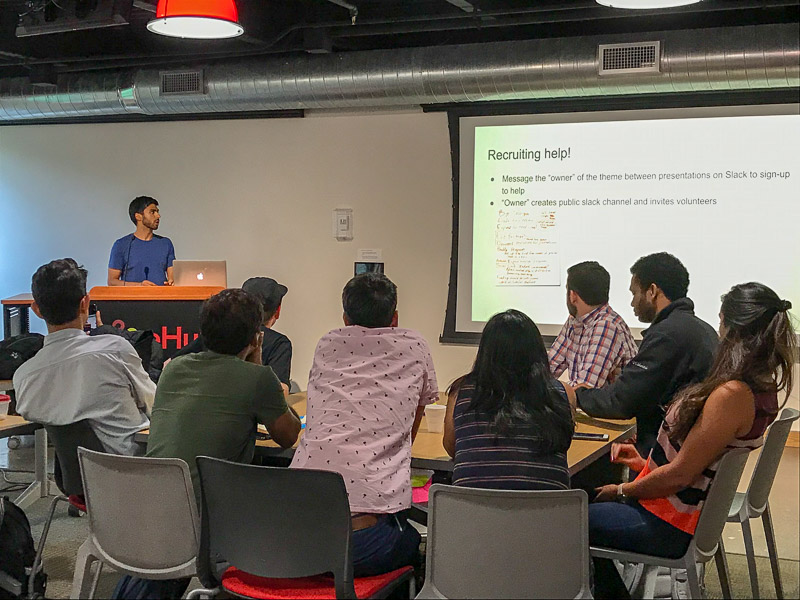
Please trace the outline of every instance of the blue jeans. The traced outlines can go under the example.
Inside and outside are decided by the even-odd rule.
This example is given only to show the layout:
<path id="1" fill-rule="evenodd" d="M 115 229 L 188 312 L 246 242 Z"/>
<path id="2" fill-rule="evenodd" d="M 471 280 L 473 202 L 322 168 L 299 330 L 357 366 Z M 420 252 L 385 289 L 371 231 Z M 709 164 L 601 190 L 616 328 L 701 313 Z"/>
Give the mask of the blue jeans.
<path id="1" fill-rule="evenodd" d="M 590 545 L 639 553 L 668 558 L 678 558 L 684 555 L 691 541 L 692 536 L 674 527 L 643 508 L 637 503 L 628 504 L 615 502 L 589 504 L 589 537 Z M 595 598 L 601 600 L 608 598 L 630 598 L 629 594 L 612 560 L 593 558 L 594 568 Z"/>
<path id="2" fill-rule="evenodd" d="M 354 571 L 354 577 L 362 577 L 386 573 L 407 565 L 412 566 L 416 569 L 421 563 L 419 548 L 421 538 L 417 530 L 408 523 L 403 512 L 392 515 L 387 515 L 379 520 L 374 526 L 354 532 L 352 536 L 352 544 Z"/>

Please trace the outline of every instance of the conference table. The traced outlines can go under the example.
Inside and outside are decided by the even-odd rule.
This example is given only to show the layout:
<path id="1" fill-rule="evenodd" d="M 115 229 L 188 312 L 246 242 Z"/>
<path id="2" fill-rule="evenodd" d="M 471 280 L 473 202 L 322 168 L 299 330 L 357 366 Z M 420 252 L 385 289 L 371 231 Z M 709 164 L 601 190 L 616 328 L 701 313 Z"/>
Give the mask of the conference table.
<path id="1" fill-rule="evenodd" d="M 15 499 L 15 503 L 23 509 L 37 500 L 49 496 L 49 482 L 46 469 L 47 463 L 47 433 L 41 424 L 34 423 L 27 421 L 20 416 L 2 415 L 0 419 L 0 440 L 15 436 L 35 434 L 34 449 L 35 465 L 34 470 L 35 476 L 33 482 Z M 13 391 L 13 380 L 0 380 L 0 394 L 9 391 Z"/>
<path id="2" fill-rule="evenodd" d="M 36 501 L 49 495 L 49 482 L 47 474 L 47 433 L 41 424 L 29 422 L 19 416 L 4 415 L 0 417 L 0 439 L 16 436 L 34 434 L 35 438 L 34 453 L 35 457 L 34 480 L 14 501 L 20 508 L 25 509 Z"/>
<path id="3" fill-rule="evenodd" d="M 636 431 L 635 420 L 624 421 L 600 420 L 579 413 L 576 417 L 576 432 L 607 434 L 609 439 L 605 441 L 573 440 L 567 456 L 570 475 L 577 473 L 610 451 L 612 443 L 633 437 Z M 426 420 L 424 416 L 420 428 L 412 446 L 412 468 L 444 472 L 453 472 L 453 461 L 443 447 L 443 433 L 428 431 Z M 256 440 L 256 456 L 292 458 L 295 448 L 284 449 L 270 439 Z M 306 413 L 306 392 L 299 392 L 289 396 L 287 401 L 302 418 Z M 138 433 L 135 439 L 140 443 L 146 443 L 148 430 Z"/>

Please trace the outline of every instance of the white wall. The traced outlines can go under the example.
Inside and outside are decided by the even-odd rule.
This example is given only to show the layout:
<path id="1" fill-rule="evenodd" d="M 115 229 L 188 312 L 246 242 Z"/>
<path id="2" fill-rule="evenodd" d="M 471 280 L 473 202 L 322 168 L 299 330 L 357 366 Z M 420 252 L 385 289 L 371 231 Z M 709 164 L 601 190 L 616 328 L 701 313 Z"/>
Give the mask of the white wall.
<path id="1" fill-rule="evenodd" d="M 399 287 L 400 325 L 419 330 L 430 342 L 441 389 L 468 368 L 474 356 L 474 348 L 439 345 L 447 295 L 451 238 L 452 204 L 450 153 L 445 114 L 398 113 L 289 119 L 0 127 L 0 298 L 29 291 L 31 275 L 38 266 L 56 257 L 72 256 L 90 270 L 89 286 L 104 285 L 109 251 L 114 240 L 132 230 L 126 207 L 135 195 L 148 194 L 160 200 L 162 218 L 159 233 L 172 238 L 179 259 L 227 259 L 229 285 L 237 286 L 250 276 L 271 276 L 290 287 L 277 329 L 287 334 L 294 343 L 293 376 L 304 389 L 316 342 L 323 333 L 341 324 L 341 289 L 351 276 L 357 248 L 382 248 L 388 274 Z M 338 243 L 332 236 L 332 210 L 337 207 L 354 208 L 355 241 Z"/>
<path id="2" fill-rule="evenodd" d="M 229 285 L 240 285 L 248 276 L 269 275 L 290 287 L 277 329 L 289 335 L 294 345 L 293 376 L 304 389 L 315 344 L 323 333 L 341 324 L 340 291 L 351 275 L 357 248 L 382 248 L 388 275 L 398 284 L 401 325 L 419 330 L 430 342 L 441 389 L 470 366 L 475 348 L 439 345 L 447 296 L 452 220 L 451 170 L 446 115 L 413 113 L 325 116 L 300 119 L 0 127 L 0 298 L 29 291 L 31 273 L 40 265 L 56 257 L 72 256 L 90 270 L 90 285 L 104 285 L 109 251 L 114 240 L 132 230 L 126 207 L 134 196 L 147 193 L 161 202 L 162 224 L 159 232 L 173 239 L 179 259 L 228 259 Z M 354 207 L 355 241 L 338 243 L 332 237 L 332 210 L 337 207 Z M 797 407 L 800 372 L 789 405 Z"/>

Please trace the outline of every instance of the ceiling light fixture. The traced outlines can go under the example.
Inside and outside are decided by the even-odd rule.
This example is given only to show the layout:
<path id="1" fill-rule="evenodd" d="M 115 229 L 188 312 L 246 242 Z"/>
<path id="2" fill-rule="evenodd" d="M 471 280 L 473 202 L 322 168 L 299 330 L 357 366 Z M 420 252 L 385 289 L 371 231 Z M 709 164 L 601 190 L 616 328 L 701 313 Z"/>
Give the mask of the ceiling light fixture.
<path id="1" fill-rule="evenodd" d="M 625 9 L 649 9 L 670 8 L 695 4 L 703 0 L 596 0 L 599 4 L 610 7 Z"/>
<path id="2" fill-rule="evenodd" d="M 238 22 L 238 11 L 234 0 L 158 0 L 156 12 L 156 18 L 147 23 L 147 29 L 152 32 L 166 36 L 196 39 L 221 39 L 237 37 L 244 33 L 244 29 Z"/>

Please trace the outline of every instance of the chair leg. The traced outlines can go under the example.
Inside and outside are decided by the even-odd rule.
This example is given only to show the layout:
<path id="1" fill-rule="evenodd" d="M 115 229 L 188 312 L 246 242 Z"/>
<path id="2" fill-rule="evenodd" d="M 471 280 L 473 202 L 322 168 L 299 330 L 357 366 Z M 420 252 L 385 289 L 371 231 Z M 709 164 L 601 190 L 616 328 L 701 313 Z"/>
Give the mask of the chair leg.
<path id="1" fill-rule="evenodd" d="M 756 567 L 754 548 L 752 533 L 750 525 L 750 520 L 747 519 L 742 522 L 743 535 L 750 577 L 752 596 L 754 598 L 759 598 L 759 592 L 758 579 Z"/>
<path id="2" fill-rule="evenodd" d="M 717 569 L 721 587 L 723 598 L 728 599 L 732 599 L 732 594 L 730 586 L 730 581 L 725 548 L 722 539 L 720 539 L 717 550 L 715 554 L 715 562 Z"/>
<path id="3" fill-rule="evenodd" d="M 57 496 L 52 499 L 46 521 L 41 535 L 32 567 L 28 583 L 28 595 L 33 596 L 36 575 L 41 568 L 42 556 L 46 540 L 48 536 L 56 508 L 59 501 L 67 501 L 66 496 Z"/>
<path id="4" fill-rule="evenodd" d="M 96 561 L 96 566 L 95 571 L 93 576 L 90 590 L 89 594 L 89 598 L 94 598 L 101 574 L 104 566 L 102 561 Z"/>
<path id="5" fill-rule="evenodd" d="M 698 575 L 697 566 L 693 556 L 687 556 L 686 561 L 686 565 L 687 579 L 689 591 L 689 595 L 692 600 L 701 600 L 703 596 Z"/>
<path id="6" fill-rule="evenodd" d="M 415 577 L 413 573 L 412 574 L 409 580 L 409 598 L 412 599 L 416 597 L 416 590 Z"/>
<path id="7" fill-rule="evenodd" d="M 88 538 L 78 550 L 70 598 L 75 599 L 90 598 L 92 567 L 97 558 L 90 553 L 94 546 Z"/>
<path id="8" fill-rule="evenodd" d="M 780 572 L 779 560 L 770 510 L 769 503 L 767 502 L 765 510 L 762 515 L 762 519 L 773 576 L 776 593 L 777 600 L 783 600 L 784 596 Z"/>
<path id="9" fill-rule="evenodd" d="M 642 577 L 644 577 L 643 588 L 643 598 L 652 599 L 655 597 L 655 592 L 657 585 L 659 571 L 659 567 L 648 565 L 643 565 L 643 573 Z"/>

